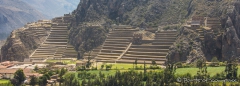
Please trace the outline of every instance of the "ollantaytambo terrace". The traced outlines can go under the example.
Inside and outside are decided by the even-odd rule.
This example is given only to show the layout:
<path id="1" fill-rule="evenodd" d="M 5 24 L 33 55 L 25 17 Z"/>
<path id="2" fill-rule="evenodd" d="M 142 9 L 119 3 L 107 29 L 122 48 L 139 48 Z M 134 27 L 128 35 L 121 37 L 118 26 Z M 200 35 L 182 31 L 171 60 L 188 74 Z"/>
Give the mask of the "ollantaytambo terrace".
<path id="1" fill-rule="evenodd" d="M 240 84 L 240 59 L 240 14 L 240 0 L 56 0 L 52 1 L 46 0 L 1 0 L 0 3 L 0 67 L 0 86 L 239 86 Z"/>

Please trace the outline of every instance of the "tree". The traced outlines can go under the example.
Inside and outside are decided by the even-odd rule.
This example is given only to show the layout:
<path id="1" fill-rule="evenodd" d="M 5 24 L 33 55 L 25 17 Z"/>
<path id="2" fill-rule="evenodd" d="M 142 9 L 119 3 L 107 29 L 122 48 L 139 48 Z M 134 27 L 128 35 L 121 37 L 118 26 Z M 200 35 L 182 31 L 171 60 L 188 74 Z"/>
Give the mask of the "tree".
<path id="1" fill-rule="evenodd" d="M 60 70 L 59 77 L 60 77 L 59 81 L 58 81 L 60 86 L 61 86 L 61 83 L 65 81 L 64 80 L 63 76 L 67 71 L 67 70 L 63 68 Z"/>
<path id="2" fill-rule="evenodd" d="M 165 67 L 163 74 L 164 72 L 163 81 L 161 84 L 162 85 L 166 85 L 167 86 L 174 82 L 175 79 L 174 76 L 176 70 L 176 66 L 173 64 L 175 63 L 173 63 L 168 60 L 166 63 L 166 69 Z"/>
<path id="3" fill-rule="evenodd" d="M 207 69 L 206 62 L 203 60 L 198 60 L 197 62 L 197 66 L 199 69 L 197 72 L 196 76 L 194 77 L 201 80 L 206 80 L 210 78 L 210 76 L 207 71 Z M 198 82 L 194 85 L 201 86 L 207 86 L 210 84 L 207 82 Z"/>
<path id="4" fill-rule="evenodd" d="M 66 73 L 64 76 L 64 86 L 79 86 L 80 84 L 77 77 L 76 78 L 75 73 Z"/>
<path id="5" fill-rule="evenodd" d="M 34 71 L 40 70 L 39 69 L 37 65 L 34 67 Z"/>
<path id="6" fill-rule="evenodd" d="M 152 60 L 152 65 L 155 66 L 156 65 L 156 61 L 154 60 Z"/>
<path id="7" fill-rule="evenodd" d="M 17 85 L 21 85 L 26 79 L 26 78 L 25 74 L 24 74 L 22 69 L 18 69 L 14 74 L 14 79 L 18 80 L 17 81 Z"/>
<path id="8" fill-rule="evenodd" d="M 90 58 L 92 51 L 89 52 L 88 60 L 86 64 L 86 68 L 90 68 L 91 64 L 92 66 L 91 60 L 91 56 Z"/>
<path id="9" fill-rule="evenodd" d="M 13 85 L 16 86 L 17 86 L 18 82 L 18 80 L 13 78 L 13 79 L 10 80 Z"/>
<path id="10" fill-rule="evenodd" d="M 101 69 L 105 68 L 104 67 L 103 63 L 101 66 Z"/>
<path id="11" fill-rule="evenodd" d="M 237 79 L 237 73 L 238 69 L 237 64 L 237 60 L 229 60 L 227 63 L 225 70 L 226 74 L 226 78 L 229 79 Z"/>
<path id="12" fill-rule="evenodd" d="M 135 69 L 137 69 L 137 63 L 138 59 L 136 59 L 135 62 Z"/>
<path id="13" fill-rule="evenodd" d="M 144 60 L 144 76 L 146 73 L 146 64 Z"/>
<path id="14" fill-rule="evenodd" d="M 35 76 L 31 76 L 30 85 L 32 86 L 36 86 L 34 85 L 38 84 L 38 78 Z"/>
<path id="15" fill-rule="evenodd" d="M 211 61 L 211 62 L 210 66 L 214 67 L 219 66 L 219 59 L 218 61 L 217 57 L 213 57 Z"/>
<path id="16" fill-rule="evenodd" d="M 46 76 L 41 76 L 39 79 L 39 86 L 46 86 L 47 82 L 48 84 L 47 80 L 48 80 Z"/>

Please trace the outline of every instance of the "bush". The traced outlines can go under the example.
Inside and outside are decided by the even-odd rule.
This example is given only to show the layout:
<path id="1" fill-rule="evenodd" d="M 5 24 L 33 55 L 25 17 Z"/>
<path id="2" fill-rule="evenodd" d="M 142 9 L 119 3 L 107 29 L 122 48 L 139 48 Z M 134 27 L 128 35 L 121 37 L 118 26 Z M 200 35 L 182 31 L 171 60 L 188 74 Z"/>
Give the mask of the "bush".
<path id="1" fill-rule="evenodd" d="M 182 68 L 190 68 L 194 67 L 194 64 L 189 64 L 185 63 L 181 65 L 184 67 Z"/>
<path id="2" fill-rule="evenodd" d="M 219 62 L 219 66 L 226 66 L 226 63 L 222 62 Z"/>
<path id="3" fill-rule="evenodd" d="M 219 62 L 217 58 L 218 57 L 213 57 L 210 64 L 209 65 L 209 66 L 214 67 L 218 67 L 219 66 Z"/>
<path id="4" fill-rule="evenodd" d="M 112 67 L 112 65 L 106 65 L 105 68 L 106 66 L 106 70 L 110 70 Z"/>
<path id="5" fill-rule="evenodd" d="M 163 28 L 163 30 L 167 30 L 170 29 L 170 26 L 167 26 Z"/>
<path id="6" fill-rule="evenodd" d="M 180 62 L 178 62 L 175 64 L 177 68 L 183 68 L 183 64 Z"/>
<path id="7" fill-rule="evenodd" d="M 212 79 L 222 80 L 226 79 L 226 75 L 225 77 L 226 74 L 223 72 L 219 73 L 218 73 L 213 76 Z"/>
<path id="8" fill-rule="evenodd" d="M 158 66 L 150 66 L 150 69 L 162 69 Z"/>

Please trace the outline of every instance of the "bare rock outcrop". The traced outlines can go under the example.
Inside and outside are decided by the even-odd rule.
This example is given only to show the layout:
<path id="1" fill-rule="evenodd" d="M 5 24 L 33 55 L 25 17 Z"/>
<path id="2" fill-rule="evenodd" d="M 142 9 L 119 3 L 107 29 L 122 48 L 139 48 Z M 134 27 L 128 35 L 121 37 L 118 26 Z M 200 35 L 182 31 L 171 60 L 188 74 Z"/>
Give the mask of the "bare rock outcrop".
<path id="1" fill-rule="evenodd" d="M 30 29 L 17 29 L 16 31 L 15 29 L 7 39 L 5 44 L 2 46 L 1 51 L 1 61 L 7 61 L 5 60 L 14 61 L 22 61 L 25 59 L 23 58 L 28 58 L 31 53 L 36 49 L 37 49 L 39 45 L 43 42 L 46 37 L 47 36 L 38 36 L 30 35 L 29 33 L 25 33 Z M 47 34 L 47 29 L 46 32 Z"/>
<path id="2" fill-rule="evenodd" d="M 191 63 L 198 59 L 205 59 L 204 54 L 202 51 L 202 46 L 201 42 L 199 38 L 199 34 L 194 31 L 183 27 L 182 29 L 181 27 L 180 33 L 179 31 L 178 38 L 177 37 L 176 41 L 173 46 L 170 47 L 170 50 L 168 55 L 167 56 L 168 60 L 172 61 L 173 62 L 179 62 L 183 61 L 189 63 Z"/>

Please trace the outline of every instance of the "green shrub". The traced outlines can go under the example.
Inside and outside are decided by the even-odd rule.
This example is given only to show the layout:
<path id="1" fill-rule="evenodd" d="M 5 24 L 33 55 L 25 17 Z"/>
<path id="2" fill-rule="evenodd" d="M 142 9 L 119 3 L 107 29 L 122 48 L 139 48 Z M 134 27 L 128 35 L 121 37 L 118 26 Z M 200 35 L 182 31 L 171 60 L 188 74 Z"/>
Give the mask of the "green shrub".
<path id="1" fill-rule="evenodd" d="M 226 66 L 226 63 L 222 62 L 219 62 L 219 65 L 222 66 Z"/>
<path id="2" fill-rule="evenodd" d="M 183 68 L 183 64 L 180 62 L 178 62 L 175 64 L 177 68 Z"/>
<path id="3" fill-rule="evenodd" d="M 149 69 L 161 69 L 159 66 L 151 65 Z"/>
<path id="4" fill-rule="evenodd" d="M 189 64 L 185 63 L 181 65 L 184 67 L 182 68 L 190 68 L 194 67 L 194 64 Z"/>
<path id="5" fill-rule="evenodd" d="M 167 26 L 163 28 L 163 30 L 167 30 L 170 29 L 170 26 Z"/>
<path id="6" fill-rule="evenodd" d="M 220 66 L 219 63 L 218 59 L 216 58 L 218 57 L 213 57 L 210 64 L 208 65 L 212 67 L 216 67 Z"/>

